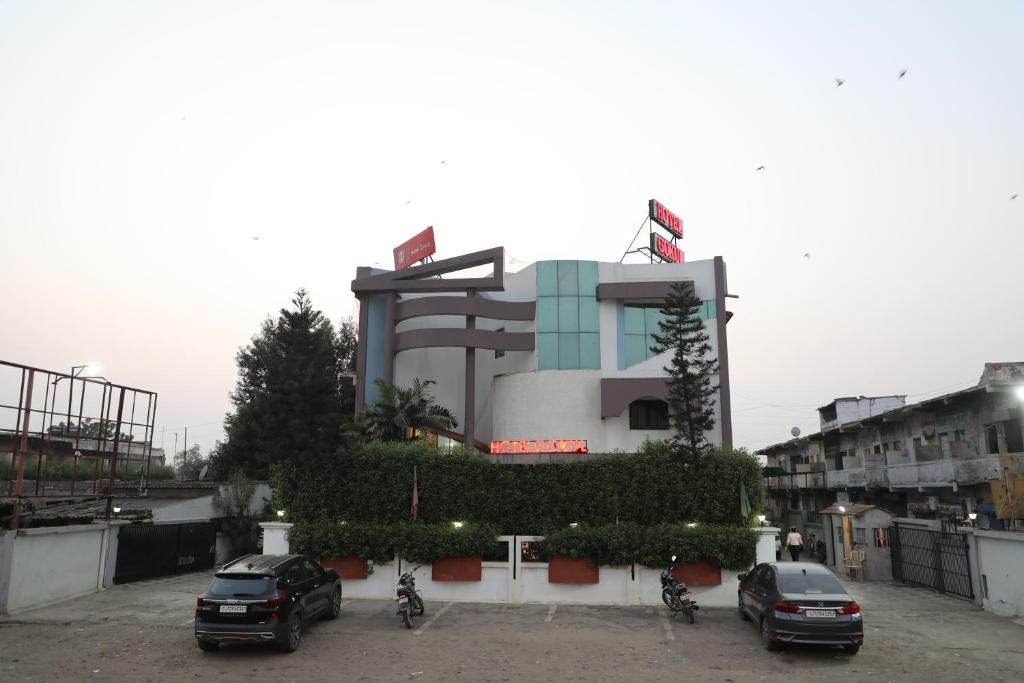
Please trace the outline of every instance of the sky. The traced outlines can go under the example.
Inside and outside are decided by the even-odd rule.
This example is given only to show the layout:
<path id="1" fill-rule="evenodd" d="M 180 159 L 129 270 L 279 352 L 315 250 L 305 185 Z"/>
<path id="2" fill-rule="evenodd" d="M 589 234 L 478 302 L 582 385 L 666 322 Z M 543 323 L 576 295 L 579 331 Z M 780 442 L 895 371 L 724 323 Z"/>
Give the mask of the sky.
<path id="1" fill-rule="evenodd" d="M 514 2 L 40 2 L 0 0 L 0 359 L 54 369 L 95 361 L 109 380 L 158 392 L 157 442 L 171 449 L 175 432 L 208 449 L 218 437 L 236 377 L 234 354 L 302 286 L 335 323 L 355 314 L 350 284 L 358 265 L 390 266 L 392 248 L 428 225 L 435 226 L 439 258 L 500 245 L 519 262 L 558 258 L 618 261 L 645 215 L 654 196 L 684 219 L 686 259 L 726 258 L 733 314 L 728 330 L 736 445 L 753 449 L 788 439 L 791 427 L 817 429 L 817 408 L 837 396 L 908 394 L 911 401 L 975 384 L 986 361 L 1024 361 L 1024 287 L 1020 284 L 1024 236 L 1024 4 L 1017 2 Z"/>

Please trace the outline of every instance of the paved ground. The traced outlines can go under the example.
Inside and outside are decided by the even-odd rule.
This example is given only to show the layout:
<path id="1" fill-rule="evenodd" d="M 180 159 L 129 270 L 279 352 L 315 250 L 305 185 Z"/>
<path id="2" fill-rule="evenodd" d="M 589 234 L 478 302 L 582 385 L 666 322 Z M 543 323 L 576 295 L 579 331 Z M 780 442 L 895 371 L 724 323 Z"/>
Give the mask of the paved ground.
<path id="1" fill-rule="evenodd" d="M 191 629 L 194 599 L 208 584 L 208 575 L 197 574 L 124 586 L 0 621 L 0 681 L 46 680 L 145 681 L 223 680 L 492 681 L 653 681 L 685 679 L 700 681 L 831 681 L 835 680 L 900 681 L 1024 681 L 1024 627 L 976 609 L 968 603 L 919 589 L 874 583 L 847 583 L 852 594 L 863 606 L 867 628 L 864 648 L 853 658 L 837 650 L 798 647 L 777 654 L 763 650 L 756 629 L 729 609 L 701 610 L 695 626 L 668 617 L 665 608 L 471 604 L 427 602 L 427 613 L 414 632 L 404 628 L 389 601 L 345 600 L 341 619 L 312 626 L 299 651 L 289 656 L 258 647 L 238 646 L 205 655 L 195 647 Z"/>

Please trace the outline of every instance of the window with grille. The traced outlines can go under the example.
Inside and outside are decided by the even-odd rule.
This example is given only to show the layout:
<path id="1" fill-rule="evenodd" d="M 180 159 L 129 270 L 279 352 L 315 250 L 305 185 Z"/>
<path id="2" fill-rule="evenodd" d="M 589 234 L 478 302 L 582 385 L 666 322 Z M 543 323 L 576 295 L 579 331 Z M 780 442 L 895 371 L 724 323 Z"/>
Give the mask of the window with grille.
<path id="1" fill-rule="evenodd" d="M 630 429 L 637 430 L 669 430 L 668 406 L 664 401 L 656 400 L 637 400 L 630 404 L 629 408 L 630 422 Z"/>

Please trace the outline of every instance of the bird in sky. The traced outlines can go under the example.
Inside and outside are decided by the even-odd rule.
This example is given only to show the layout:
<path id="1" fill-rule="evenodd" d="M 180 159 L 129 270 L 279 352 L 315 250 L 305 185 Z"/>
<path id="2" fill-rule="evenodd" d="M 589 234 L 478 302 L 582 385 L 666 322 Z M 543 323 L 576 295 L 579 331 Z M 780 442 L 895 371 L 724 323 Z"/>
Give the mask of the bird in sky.
<path id="1" fill-rule="evenodd" d="M 810 253 L 808 252 L 807 252 L 802 256 L 806 259 L 810 259 L 811 257 Z"/>
<path id="2" fill-rule="evenodd" d="M 844 84 L 844 80 L 840 78 L 835 78 L 836 87 L 839 87 Z"/>
<path id="3" fill-rule="evenodd" d="M 405 205 L 408 206 L 411 204 L 411 200 L 405 202 Z"/>
<path id="4" fill-rule="evenodd" d="M 251 236 L 250 239 L 254 241 L 259 241 L 261 238 L 261 236 Z"/>
<path id="5" fill-rule="evenodd" d="M 1018 196 L 1019 195 L 1015 193 L 1010 196 L 1010 200 L 1015 200 Z"/>
<path id="6" fill-rule="evenodd" d="M 899 72 L 898 79 L 903 79 L 906 74 L 907 74 L 908 70 L 907 69 L 903 69 Z"/>
<path id="7" fill-rule="evenodd" d="M 441 165 L 447 165 L 447 161 L 445 160 L 441 160 Z"/>
<path id="8" fill-rule="evenodd" d="M 766 169 L 766 168 L 763 164 L 755 169 L 757 171 L 762 171 Z"/>

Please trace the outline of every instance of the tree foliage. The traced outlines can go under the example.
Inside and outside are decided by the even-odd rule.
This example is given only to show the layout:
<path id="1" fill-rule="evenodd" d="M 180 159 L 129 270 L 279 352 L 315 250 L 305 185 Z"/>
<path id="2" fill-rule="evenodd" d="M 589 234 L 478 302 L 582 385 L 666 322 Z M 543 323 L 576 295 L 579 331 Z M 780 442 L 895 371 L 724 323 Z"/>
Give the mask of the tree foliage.
<path id="1" fill-rule="evenodd" d="M 292 308 L 281 310 L 276 320 L 267 319 L 249 345 L 239 351 L 236 357 L 239 375 L 236 387 L 230 396 L 235 409 L 225 419 L 226 440 L 218 445 L 215 453 L 213 475 L 220 478 L 237 469 L 252 478 L 267 478 L 271 464 L 286 461 L 306 462 L 320 455 L 335 453 L 341 442 L 342 426 L 352 413 L 352 405 L 343 399 L 343 374 L 353 367 L 355 355 L 355 336 L 350 324 L 343 324 L 340 335 L 321 311 L 315 309 L 306 291 L 300 288 L 292 300 Z"/>
<path id="2" fill-rule="evenodd" d="M 429 389 L 435 382 L 431 380 L 422 381 L 416 377 L 411 387 L 403 388 L 388 384 L 378 377 L 375 381 L 379 396 L 360 416 L 356 423 L 358 432 L 372 440 L 381 441 L 398 441 L 425 438 L 428 428 L 451 430 L 457 427 L 457 422 L 450 410 L 436 403 Z"/>
<path id="3" fill-rule="evenodd" d="M 655 345 L 650 348 L 657 353 L 672 351 L 671 363 L 665 368 L 670 377 L 668 381 L 668 401 L 672 425 L 675 432 L 672 442 L 683 463 L 696 463 L 711 451 L 711 447 L 704 434 L 715 426 L 714 399 L 718 386 L 712 386 L 712 375 L 716 375 L 719 369 L 717 359 L 709 357 L 712 350 L 708 334 L 698 313 L 702 303 L 690 285 L 675 282 L 660 311 L 665 319 L 659 322 L 660 333 L 653 334 Z"/>

